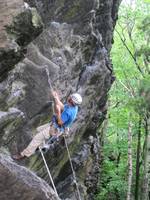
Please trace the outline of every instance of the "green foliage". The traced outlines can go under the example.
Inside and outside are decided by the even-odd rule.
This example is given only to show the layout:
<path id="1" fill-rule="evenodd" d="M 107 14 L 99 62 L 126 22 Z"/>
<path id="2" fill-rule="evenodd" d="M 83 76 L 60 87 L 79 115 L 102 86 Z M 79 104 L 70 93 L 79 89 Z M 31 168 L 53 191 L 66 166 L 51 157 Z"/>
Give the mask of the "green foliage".
<path id="1" fill-rule="evenodd" d="M 148 75 L 142 80 L 141 80 L 139 88 L 139 95 L 141 99 L 141 101 L 142 101 L 140 105 L 142 110 L 144 108 L 149 111 L 150 111 L 150 75 Z"/>
<path id="2" fill-rule="evenodd" d="M 139 26 L 138 28 L 148 35 L 149 35 L 150 31 L 150 15 L 147 15 L 142 21 L 142 22 Z"/>
<path id="3" fill-rule="evenodd" d="M 150 28 L 149 24 L 150 20 L 149 11 L 150 5 L 147 1 L 137 0 L 133 6 L 134 7 L 123 4 L 120 9 L 118 22 L 116 26 L 116 31 L 114 35 L 114 40 L 115 42 L 112 49 L 111 54 L 112 59 L 116 76 L 116 81 L 111 90 L 109 99 L 110 103 L 108 114 L 108 124 L 105 133 L 103 152 L 103 162 L 101 167 L 102 169 L 100 175 L 99 188 L 99 192 L 96 196 L 95 200 L 116 200 L 120 199 L 122 200 L 126 199 L 127 188 L 128 166 L 128 125 L 130 120 L 132 124 L 132 135 L 133 139 L 132 144 L 133 172 L 133 184 L 132 191 L 134 195 L 136 163 L 137 139 L 139 116 L 144 118 L 146 113 L 150 108 L 150 77 L 148 68 L 150 51 L 149 42 Z M 141 131 L 142 136 L 141 143 L 143 146 L 144 138 L 144 129 L 142 126 Z M 138 67 L 141 69 L 142 73 L 140 71 Z"/>
<path id="4" fill-rule="evenodd" d="M 135 55 L 139 57 L 143 55 L 147 56 L 145 57 L 150 57 L 150 47 L 146 46 L 143 46 L 143 44 L 139 50 L 137 50 Z"/>

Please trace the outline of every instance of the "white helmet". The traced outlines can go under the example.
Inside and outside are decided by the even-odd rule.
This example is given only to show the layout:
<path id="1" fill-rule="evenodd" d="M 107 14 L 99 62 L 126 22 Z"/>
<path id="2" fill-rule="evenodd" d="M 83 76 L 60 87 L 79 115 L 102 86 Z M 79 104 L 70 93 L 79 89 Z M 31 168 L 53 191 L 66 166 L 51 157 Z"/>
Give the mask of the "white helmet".
<path id="1" fill-rule="evenodd" d="M 76 93 L 73 94 L 69 96 L 71 97 L 71 98 L 74 103 L 78 105 L 82 103 L 82 98 L 80 94 Z"/>

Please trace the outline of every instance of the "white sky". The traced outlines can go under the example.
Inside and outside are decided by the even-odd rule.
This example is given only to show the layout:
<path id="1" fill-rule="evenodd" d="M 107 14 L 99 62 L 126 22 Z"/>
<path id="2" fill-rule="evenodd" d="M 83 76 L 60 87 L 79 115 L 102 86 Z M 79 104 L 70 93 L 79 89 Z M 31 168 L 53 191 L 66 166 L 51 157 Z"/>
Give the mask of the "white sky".
<path id="1" fill-rule="evenodd" d="M 135 8 L 135 4 L 136 0 L 122 0 L 122 4 L 130 5 L 131 7 Z"/>
<path id="2" fill-rule="evenodd" d="M 132 4 L 136 4 L 135 3 L 136 0 L 122 0 L 122 3 Z"/>

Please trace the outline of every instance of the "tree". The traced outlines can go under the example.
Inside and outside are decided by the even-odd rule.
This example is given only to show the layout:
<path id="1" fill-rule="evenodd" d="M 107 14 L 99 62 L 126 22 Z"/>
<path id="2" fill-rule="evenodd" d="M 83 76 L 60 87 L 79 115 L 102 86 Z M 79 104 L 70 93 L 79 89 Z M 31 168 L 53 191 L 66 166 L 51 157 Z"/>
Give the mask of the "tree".
<path id="1" fill-rule="evenodd" d="M 150 162 L 149 150 L 150 148 L 148 132 L 149 128 L 150 96 L 150 68 L 149 70 L 150 54 L 149 42 L 150 40 L 150 25 L 149 9 L 150 5 L 146 2 L 141 0 L 137 0 L 131 5 L 122 4 L 119 14 L 119 17 L 114 38 L 115 43 L 114 43 L 111 54 L 115 73 L 117 78 L 110 93 L 110 105 L 108 113 L 108 122 L 104 140 L 103 157 L 100 186 L 99 187 L 99 194 L 97 195 L 97 199 L 102 200 L 113 200 L 129 198 L 134 196 L 135 200 L 147 198 L 148 194 L 149 182 L 150 175 L 148 170 Z M 130 170 L 128 170 L 127 163 L 127 159 L 130 160 Z M 128 124 L 132 124 L 132 131 L 128 131 L 129 129 Z M 127 158 L 127 153 L 129 149 L 132 153 L 132 160 L 129 152 Z M 139 189 L 140 182 L 142 185 L 143 192 Z M 130 144 L 128 149 L 127 145 L 129 137 L 130 139 Z M 128 117 L 129 113 L 132 113 L 130 120 L 130 122 Z M 127 174 L 130 174 L 127 179 Z"/>
<path id="2" fill-rule="evenodd" d="M 130 119 L 129 118 L 128 133 L 128 185 L 127 194 L 127 198 L 125 199 L 130 200 L 132 199 L 131 187 L 132 189 L 132 177 L 133 173 L 132 164 L 132 127 Z"/>

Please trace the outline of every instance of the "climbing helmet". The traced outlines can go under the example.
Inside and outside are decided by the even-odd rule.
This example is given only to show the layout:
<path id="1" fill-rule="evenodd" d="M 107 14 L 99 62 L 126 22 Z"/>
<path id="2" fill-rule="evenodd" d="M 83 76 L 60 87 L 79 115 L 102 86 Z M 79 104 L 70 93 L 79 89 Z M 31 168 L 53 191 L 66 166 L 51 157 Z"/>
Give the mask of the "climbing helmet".
<path id="1" fill-rule="evenodd" d="M 74 93 L 71 95 L 70 96 L 73 102 L 74 103 L 78 105 L 82 103 L 82 99 L 81 95 L 77 93 Z"/>

